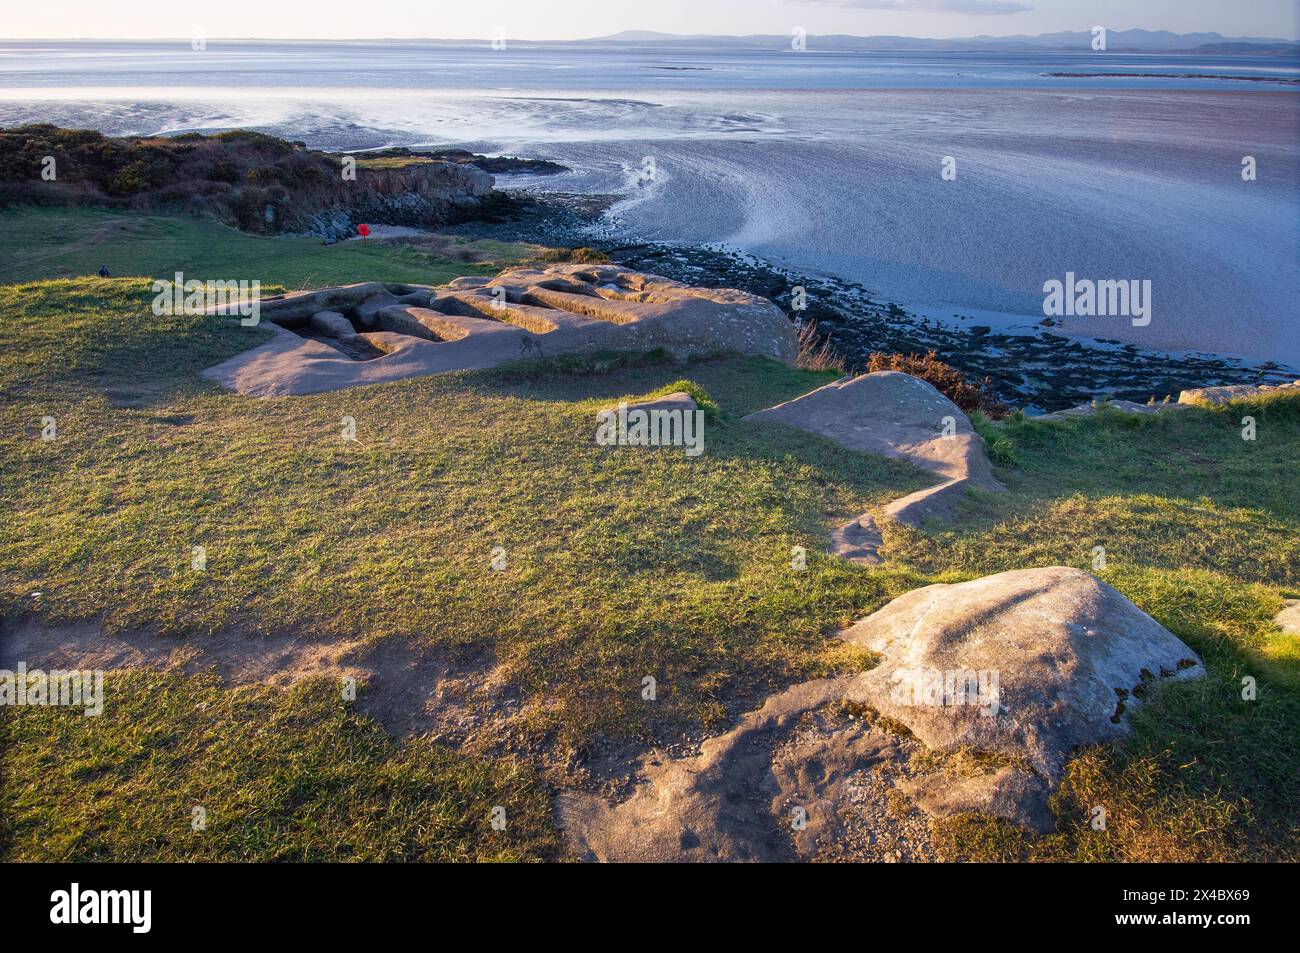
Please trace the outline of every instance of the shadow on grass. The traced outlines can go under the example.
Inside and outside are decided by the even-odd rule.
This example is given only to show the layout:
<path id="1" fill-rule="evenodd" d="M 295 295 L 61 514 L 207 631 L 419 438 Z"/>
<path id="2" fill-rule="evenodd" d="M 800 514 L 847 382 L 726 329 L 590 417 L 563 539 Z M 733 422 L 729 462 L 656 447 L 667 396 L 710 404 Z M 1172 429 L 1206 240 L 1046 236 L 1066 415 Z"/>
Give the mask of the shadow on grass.
<path id="1" fill-rule="evenodd" d="M 198 378 L 199 371 L 266 341 L 272 332 L 264 327 L 242 327 L 238 318 L 191 315 L 154 315 L 150 282 L 137 278 L 105 279 L 89 278 L 0 287 L 0 349 L 10 357 L 0 365 L 0 391 L 8 399 L 74 401 L 83 396 L 86 388 L 103 393 L 115 407 L 152 407 L 212 387 Z"/>

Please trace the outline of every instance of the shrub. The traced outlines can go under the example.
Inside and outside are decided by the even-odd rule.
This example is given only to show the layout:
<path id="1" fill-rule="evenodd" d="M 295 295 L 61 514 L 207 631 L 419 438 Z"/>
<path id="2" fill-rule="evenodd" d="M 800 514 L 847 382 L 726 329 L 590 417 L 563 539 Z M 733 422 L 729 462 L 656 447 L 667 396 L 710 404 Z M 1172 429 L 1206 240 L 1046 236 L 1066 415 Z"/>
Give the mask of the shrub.
<path id="1" fill-rule="evenodd" d="M 216 181 L 228 184 L 234 184 L 238 183 L 240 177 L 240 173 L 237 165 L 230 161 L 222 160 L 214 163 L 211 169 L 210 178 Z"/>
<path id="2" fill-rule="evenodd" d="M 108 184 L 107 191 L 111 194 L 119 196 L 128 196 L 144 190 L 148 187 L 147 169 L 141 161 L 135 161 L 118 170 Z"/>
<path id="3" fill-rule="evenodd" d="M 249 170 L 246 175 L 246 180 L 250 185 L 267 186 L 271 186 L 280 183 L 280 178 L 277 169 L 271 166 L 264 166 Z"/>
<path id="4" fill-rule="evenodd" d="M 931 351 L 924 355 L 875 352 L 868 357 L 869 372 L 886 371 L 900 371 L 927 381 L 966 412 L 978 411 L 991 419 L 1002 419 L 1010 413 L 1010 407 L 996 397 L 991 381 L 986 376 L 978 386 L 970 383 L 960 371 L 939 360 L 935 352 Z"/>
<path id="5" fill-rule="evenodd" d="M 235 196 L 232 205 L 236 225 L 242 230 L 255 233 L 273 233 L 277 230 L 282 220 L 287 216 L 289 208 L 289 194 L 283 187 L 278 185 L 266 189 L 251 187 L 245 187 Z"/>
<path id="6" fill-rule="evenodd" d="M 609 256 L 603 252 L 593 248 L 584 246 L 576 248 L 547 248 L 542 251 L 539 257 L 541 261 L 563 263 L 602 264 L 610 262 Z"/>
<path id="7" fill-rule="evenodd" d="M 846 374 L 846 363 L 842 356 L 832 347 L 829 337 L 824 337 L 818 333 L 818 327 L 816 321 L 806 320 L 796 325 L 798 349 L 795 365 L 801 369 L 813 371 L 835 371 L 841 374 Z"/>

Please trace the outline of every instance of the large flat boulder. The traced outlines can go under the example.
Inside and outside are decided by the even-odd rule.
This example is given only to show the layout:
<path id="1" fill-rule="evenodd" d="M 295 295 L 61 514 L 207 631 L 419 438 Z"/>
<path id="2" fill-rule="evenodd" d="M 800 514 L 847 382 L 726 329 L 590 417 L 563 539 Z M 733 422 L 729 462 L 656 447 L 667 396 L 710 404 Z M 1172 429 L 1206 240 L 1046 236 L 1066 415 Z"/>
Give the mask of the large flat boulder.
<path id="1" fill-rule="evenodd" d="M 797 356 L 796 332 L 783 311 L 766 299 L 737 290 L 700 288 L 608 265 L 569 265 L 541 269 L 517 268 L 493 278 L 460 278 L 443 288 L 373 282 L 272 297 L 260 301 L 260 318 L 279 333 L 271 340 L 204 371 L 203 375 L 232 390 L 260 397 L 313 393 L 424 375 L 489 367 L 520 358 L 609 350 L 649 351 L 661 347 L 679 358 L 722 352 L 762 356 L 792 364 Z M 409 339 L 362 361 L 332 345 L 347 323 L 362 331 L 403 335 Z"/>
<path id="2" fill-rule="evenodd" d="M 1058 780 L 1071 751 L 1078 746 L 1112 741 L 1126 730 L 1123 713 L 1159 682 L 1203 676 L 1203 663 L 1196 653 L 1117 590 L 1082 570 L 1064 566 L 1010 571 L 964 583 L 933 585 L 903 595 L 842 633 L 843 639 L 881 654 L 884 660 L 855 686 L 855 694 L 872 707 L 903 724 L 932 749 L 954 751 L 963 748 L 1001 756 L 1027 766 L 1051 782 Z"/>
<path id="3" fill-rule="evenodd" d="M 842 638 L 882 654 L 880 665 L 864 674 L 805 682 L 774 695 L 725 734 L 705 740 L 694 757 L 671 759 L 651 754 L 642 764 L 630 796 L 616 804 L 592 793 L 564 792 L 557 801 L 558 819 L 579 856 L 607 861 L 780 860 L 815 857 L 852 818 L 864 815 L 883 824 L 880 808 L 896 792 L 933 817 L 980 811 L 1044 833 L 1055 826 L 1047 801 L 1076 747 L 1119 740 L 1127 730 L 1126 713 L 1161 682 L 1202 677 L 1203 665 L 1196 653 L 1112 587 L 1075 568 L 1054 567 L 1007 572 L 966 583 L 925 587 L 900 597 L 843 632 Z M 846 703 L 868 706 L 907 733 L 854 719 L 826 734 L 802 736 L 813 713 L 844 709 Z M 874 796 L 865 796 L 866 777 L 891 779 Z M 801 810 L 803 825 L 791 825 L 791 810 Z"/>
<path id="4" fill-rule="evenodd" d="M 919 526 L 931 519 L 950 522 L 956 514 L 956 508 L 971 489 L 997 492 L 1006 489 L 995 477 L 982 440 L 963 411 L 928 382 L 901 372 L 882 371 L 834 382 L 792 400 L 751 414 L 745 419 L 775 422 L 817 433 L 855 450 L 908 460 L 942 478 L 940 483 L 894 501 L 884 507 L 883 514 L 906 525 Z M 832 550 L 845 558 L 862 563 L 879 562 L 880 531 L 868 513 L 832 533 Z"/>

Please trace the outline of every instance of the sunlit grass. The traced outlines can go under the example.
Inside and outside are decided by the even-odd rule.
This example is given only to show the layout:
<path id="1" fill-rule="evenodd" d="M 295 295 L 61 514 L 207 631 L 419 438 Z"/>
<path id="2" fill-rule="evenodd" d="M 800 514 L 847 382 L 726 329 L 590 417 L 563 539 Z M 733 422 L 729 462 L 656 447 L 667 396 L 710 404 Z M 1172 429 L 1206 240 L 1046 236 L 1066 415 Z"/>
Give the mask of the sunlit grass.
<path id="1" fill-rule="evenodd" d="M 145 276 L 171 279 L 177 271 L 194 280 L 259 280 L 264 286 L 279 285 L 292 289 L 372 281 L 440 284 L 462 275 L 491 273 L 532 255 L 530 247 L 497 242 L 447 238 L 434 249 L 372 241 L 346 241 L 327 246 L 315 237 L 272 237 L 247 234 L 204 218 L 150 215 L 95 208 L 15 208 L 0 211 L 0 282 L 18 282 L 97 275 L 102 265 L 114 276 Z"/>
<path id="2" fill-rule="evenodd" d="M 267 332 L 209 318 L 152 316 L 146 279 L 76 279 L 0 288 L 0 612 L 195 635 L 224 629 L 487 647 L 525 701 L 523 728 L 539 744 L 585 751 L 613 738 L 647 744 L 722 729 L 769 692 L 810 676 L 859 667 L 832 637 L 835 629 L 914 587 L 1032 565 L 1067 564 L 1095 570 L 1205 656 L 1210 678 L 1168 688 L 1137 709 L 1131 744 L 1080 754 L 1057 801 L 1060 834 L 1034 842 L 993 823 L 968 819 L 938 826 L 938 842 L 950 855 L 1152 860 L 1297 857 L 1293 792 L 1300 783 L 1300 652 L 1270 624 L 1283 595 L 1300 595 L 1300 416 L 1294 400 L 1134 419 L 1107 414 L 1052 425 L 1014 420 L 992 426 L 1007 440 L 1006 494 L 973 499 L 960 530 L 889 531 L 887 568 L 857 569 L 820 554 L 829 526 L 931 481 L 908 465 L 857 454 L 802 432 L 740 418 L 833 378 L 756 359 L 673 363 L 660 356 L 600 355 L 413 380 L 308 397 L 262 401 L 215 390 L 196 372 L 260 341 Z M 6 749 L 0 781 L 0 850 L 13 859 L 57 858 L 478 858 L 548 856 L 555 850 L 540 786 L 508 763 L 479 763 L 420 742 L 393 743 L 321 686 L 233 691 L 200 679 L 111 675 L 115 704 L 100 722 L 53 709 L 0 713 Z M 598 408 L 685 385 L 714 403 L 700 458 L 669 449 L 601 448 L 593 441 Z M 504 797 L 527 819 L 503 841 L 482 832 L 482 809 Z M 218 825 L 203 842 L 188 839 L 190 804 L 215 789 Z M 1109 828 L 1092 832 L 1086 812 L 1107 804 Z M 1257 440 L 1241 440 L 1240 416 L 1257 416 Z M 207 570 L 190 570 L 190 546 L 206 547 Z M 791 569 L 791 547 L 809 549 L 808 571 Z M 660 686 L 655 705 L 640 699 L 645 674 Z M 356 419 L 357 441 L 342 440 L 342 417 Z M 1240 698 L 1245 676 L 1259 684 L 1255 702 Z M 40 439 L 45 417 L 57 422 L 57 440 Z M 492 571 L 495 546 L 505 547 L 507 569 Z"/>
<path id="3" fill-rule="evenodd" d="M 0 853 L 10 861 L 483 861 L 543 859 L 557 855 L 558 845 L 545 792 L 525 770 L 507 762 L 487 763 L 417 740 L 398 745 L 372 722 L 353 714 L 334 683 L 322 679 L 287 689 L 222 690 L 213 677 L 183 678 L 142 673 L 109 674 L 104 714 L 94 719 L 55 708 L 34 708 L 0 718 L 0 741 L 6 752 L 0 771 Z M 492 828 L 492 810 L 504 808 L 505 829 Z"/>

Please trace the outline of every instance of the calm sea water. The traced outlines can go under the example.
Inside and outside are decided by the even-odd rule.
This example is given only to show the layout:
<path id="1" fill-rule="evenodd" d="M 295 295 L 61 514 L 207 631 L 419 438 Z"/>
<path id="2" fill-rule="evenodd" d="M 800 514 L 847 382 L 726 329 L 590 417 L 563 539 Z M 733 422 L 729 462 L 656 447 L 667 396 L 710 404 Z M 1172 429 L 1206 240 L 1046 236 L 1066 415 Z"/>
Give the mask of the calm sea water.
<path id="1" fill-rule="evenodd" d="M 1224 79 L 1052 78 L 1050 72 L 1193 73 L 1278 79 L 1300 77 L 1300 63 L 1273 58 L 1098 54 L 859 54 L 642 50 L 409 43 L 209 42 L 202 52 L 176 43 L 0 43 L 0 125 L 42 120 L 124 134 L 253 127 L 324 148 L 445 145 L 557 159 L 574 171 L 544 180 L 516 179 L 507 184 L 624 195 L 611 212 L 608 230 L 632 238 L 727 245 L 795 268 L 858 280 L 881 296 L 946 320 L 956 313 L 1007 326 L 1042 320 L 1043 282 L 1073 272 L 1080 278 L 1151 280 L 1152 321 L 1142 328 L 1121 317 L 1074 319 L 1066 330 L 1168 350 L 1200 350 L 1300 365 L 1300 86 Z M 1241 178 L 1246 155 L 1257 163 L 1256 181 Z M 945 156 L 956 160 L 955 181 L 940 176 Z M 638 184 L 650 157 L 654 180 Z"/>

